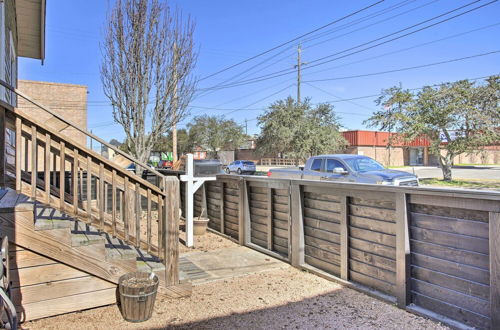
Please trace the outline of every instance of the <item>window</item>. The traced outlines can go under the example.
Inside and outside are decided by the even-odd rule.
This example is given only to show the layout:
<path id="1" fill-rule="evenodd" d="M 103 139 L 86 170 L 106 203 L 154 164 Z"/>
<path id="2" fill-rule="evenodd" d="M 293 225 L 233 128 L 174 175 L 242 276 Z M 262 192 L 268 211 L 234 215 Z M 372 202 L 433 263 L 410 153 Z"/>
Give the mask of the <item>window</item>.
<path id="1" fill-rule="evenodd" d="M 328 159 L 327 162 L 326 167 L 326 171 L 332 173 L 335 168 L 341 168 L 345 170 L 346 170 L 345 166 L 339 161 L 334 159 Z"/>
<path id="2" fill-rule="evenodd" d="M 385 168 L 380 164 L 374 160 L 368 157 L 358 157 L 360 158 L 355 158 L 347 159 L 346 161 L 351 168 L 355 171 L 360 172 L 364 172 L 382 170 Z"/>
<path id="3" fill-rule="evenodd" d="M 321 171 L 321 169 L 322 159 L 314 159 L 312 164 L 311 166 L 311 170 L 316 171 Z"/>

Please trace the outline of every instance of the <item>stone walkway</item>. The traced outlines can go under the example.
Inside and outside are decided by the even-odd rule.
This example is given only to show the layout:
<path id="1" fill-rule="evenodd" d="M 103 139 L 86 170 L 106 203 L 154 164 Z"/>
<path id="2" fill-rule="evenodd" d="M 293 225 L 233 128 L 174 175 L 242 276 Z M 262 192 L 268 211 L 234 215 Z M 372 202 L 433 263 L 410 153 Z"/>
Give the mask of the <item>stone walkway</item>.
<path id="1" fill-rule="evenodd" d="M 290 265 L 251 249 L 241 246 L 236 247 L 227 248 L 205 252 L 196 252 L 181 254 L 180 259 L 180 276 L 181 280 L 190 280 L 194 285 L 237 277 L 278 269 L 290 268 Z"/>

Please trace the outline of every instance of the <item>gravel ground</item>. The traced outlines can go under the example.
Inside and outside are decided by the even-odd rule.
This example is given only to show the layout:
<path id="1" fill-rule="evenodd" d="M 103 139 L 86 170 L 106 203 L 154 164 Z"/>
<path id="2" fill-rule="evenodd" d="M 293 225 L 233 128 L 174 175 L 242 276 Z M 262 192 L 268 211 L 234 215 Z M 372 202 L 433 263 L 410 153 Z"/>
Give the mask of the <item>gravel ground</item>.
<path id="1" fill-rule="evenodd" d="M 152 319 L 143 323 L 137 324 L 124 322 L 116 305 L 25 323 L 24 328 L 29 329 L 239 329 L 410 329 L 449 329 L 444 326 L 429 320 L 406 312 L 393 306 L 321 278 L 312 274 L 289 267 L 289 268 L 195 286 L 191 297 L 174 300 L 158 295 Z"/>
<path id="2" fill-rule="evenodd" d="M 197 252 L 201 251 L 205 252 L 217 249 L 235 247 L 239 245 L 228 239 L 224 238 L 221 236 L 207 231 L 205 235 L 198 236 L 194 236 L 194 248 L 189 248 L 184 245 L 185 240 L 186 236 L 185 232 L 181 229 L 180 234 L 181 243 L 180 241 L 179 246 L 179 253 Z"/>

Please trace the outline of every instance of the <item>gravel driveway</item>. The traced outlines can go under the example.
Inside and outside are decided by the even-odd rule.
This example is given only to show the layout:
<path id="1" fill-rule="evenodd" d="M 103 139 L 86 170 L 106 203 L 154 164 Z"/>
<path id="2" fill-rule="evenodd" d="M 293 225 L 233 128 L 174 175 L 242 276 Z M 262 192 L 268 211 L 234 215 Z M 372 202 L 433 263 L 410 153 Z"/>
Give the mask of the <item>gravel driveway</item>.
<path id="1" fill-rule="evenodd" d="M 425 318 L 408 313 L 391 305 L 317 276 L 291 267 L 287 268 L 195 286 L 191 297 L 174 300 L 158 295 L 152 319 L 143 323 L 136 324 L 124 322 L 116 305 L 25 323 L 25 328 L 30 329 L 448 329 L 448 328 Z"/>

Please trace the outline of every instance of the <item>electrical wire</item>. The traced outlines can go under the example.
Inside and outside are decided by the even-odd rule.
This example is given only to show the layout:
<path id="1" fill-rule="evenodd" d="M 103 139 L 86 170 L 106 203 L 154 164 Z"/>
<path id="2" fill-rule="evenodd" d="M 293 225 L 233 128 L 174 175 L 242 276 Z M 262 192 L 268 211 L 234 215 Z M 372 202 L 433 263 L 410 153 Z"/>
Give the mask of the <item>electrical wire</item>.
<path id="1" fill-rule="evenodd" d="M 263 55 L 267 54 L 271 52 L 284 46 L 294 42 L 323 29 L 344 20 L 357 14 L 373 7 L 385 1 L 381 0 L 370 5 L 360 9 L 340 18 L 330 22 L 320 27 L 308 32 L 296 37 L 292 38 L 292 39 L 273 47 L 265 51 L 244 60 L 237 63 L 224 68 L 206 76 L 199 79 L 200 82 L 214 76 L 231 69 L 235 67 L 248 62 Z"/>

